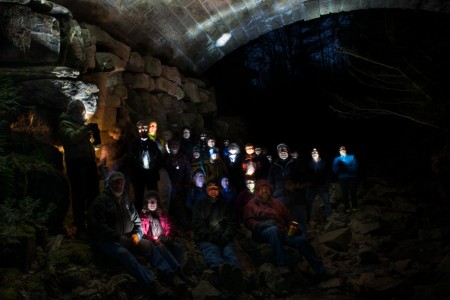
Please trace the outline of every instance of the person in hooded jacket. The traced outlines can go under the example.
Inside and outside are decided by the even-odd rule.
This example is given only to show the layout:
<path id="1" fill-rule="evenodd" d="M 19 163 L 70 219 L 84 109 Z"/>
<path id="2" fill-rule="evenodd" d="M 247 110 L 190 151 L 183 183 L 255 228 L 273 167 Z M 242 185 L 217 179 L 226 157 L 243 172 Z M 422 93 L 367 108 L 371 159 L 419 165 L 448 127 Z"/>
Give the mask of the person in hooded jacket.
<path id="1" fill-rule="evenodd" d="M 282 247 L 285 245 L 295 249 L 304 256 L 306 260 L 315 272 L 319 279 L 325 279 L 329 277 L 331 273 L 326 269 L 323 262 L 317 255 L 313 247 L 307 240 L 302 227 L 286 207 L 279 201 L 273 198 L 273 186 L 266 180 L 260 179 L 256 181 L 255 192 L 255 196 L 244 208 L 244 225 L 250 230 L 255 241 L 261 243 L 268 243 L 272 248 L 276 258 L 276 262 L 279 267 L 281 273 L 285 274 L 290 272 L 290 258 L 288 252 Z M 295 232 L 288 233 L 293 220 L 297 222 Z"/>
<path id="2" fill-rule="evenodd" d="M 76 237 L 84 239 L 88 239 L 86 224 L 86 210 L 100 192 L 100 182 L 97 167 L 97 160 L 94 147 L 91 142 L 91 138 L 96 126 L 84 123 L 87 121 L 85 104 L 80 100 L 74 100 L 69 103 L 66 111 L 60 115 L 59 131 L 59 135 L 64 151 L 64 157 L 66 168 L 66 173 L 68 177 L 70 185 L 73 217 L 73 224 L 76 228 Z"/>
<path id="3" fill-rule="evenodd" d="M 157 270 L 163 274 L 169 274 L 174 271 L 173 267 L 168 263 L 159 250 L 152 242 L 146 239 L 142 239 L 143 234 L 141 220 L 138 212 L 126 193 L 124 193 L 125 183 L 125 176 L 120 172 L 115 171 L 110 175 L 104 190 L 94 201 L 90 206 L 88 212 L 88 226 L 94 248 L 106 256 L 114 262 L 120 264 L 133 276 L 141 283 L 157 294 L 163 295 L 167 295 L 169 292 L 161 286 L 155 274 L 149 269 L 145 267 L 139 262 L 135 256 L 136 254 L 144 256 L 148 262 L 152 264 Z"/>

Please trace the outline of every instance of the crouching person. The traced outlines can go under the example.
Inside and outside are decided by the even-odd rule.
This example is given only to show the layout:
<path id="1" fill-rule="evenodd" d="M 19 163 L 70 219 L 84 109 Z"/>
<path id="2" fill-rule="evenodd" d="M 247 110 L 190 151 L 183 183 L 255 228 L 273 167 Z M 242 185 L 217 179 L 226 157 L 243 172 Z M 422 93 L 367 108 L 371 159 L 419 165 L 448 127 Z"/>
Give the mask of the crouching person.
<path id="1" fill-rule="evenodd" d="M 141 239 L 142 234 L 141 227 L 141 220 L 133 204 L 124 192 L 125 182 L 125 176 L 120 172 L 113 172 L 108 179 L 104 190 L 94 201 L 90 206 L 88 212 L 88 229 L 92 239 L 93 246 L 100 252 L 105 255 L 113 261 L 120 264 L 144 286 L 149 288 L 149 292 L 159 297 L 168 297 L 171 292 L 160 284 L 155 275 L 150 269 L 144 267 L 136 258 L 135 254 L 144 256 L 152 265 L 163 272 L 170 272 L 171 268 L 151 241 Z"/>

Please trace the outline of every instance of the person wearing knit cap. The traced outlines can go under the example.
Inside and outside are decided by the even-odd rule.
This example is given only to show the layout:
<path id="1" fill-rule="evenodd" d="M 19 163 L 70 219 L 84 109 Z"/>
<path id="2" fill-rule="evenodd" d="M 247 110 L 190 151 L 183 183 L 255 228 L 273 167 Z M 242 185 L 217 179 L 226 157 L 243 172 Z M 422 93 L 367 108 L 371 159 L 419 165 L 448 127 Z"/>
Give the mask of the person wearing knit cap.
<path id="1" fill-rule="evenodd" d="M 97 166 L 95 149 L 91 142 L 94 125 L 84 123 L 87 121 L 85 104 L 80 100 L 74 100 L 69 103 L 66 112 L 60 114 L 59 135 L 64 151 L 64 157 L 66 169 L 66 173 L 70 184 L 73 219 L 73 224 L 76 228 L 76 238 L 87 239 L 86 216 L 85 212 L 94 199 L 100 192 L 100 183 Z"/>
<path id="2" fill-rule="evenodd" d="M 155 274 L 149 269 L 143 266 L 136 258 L 135 254 L 141 255 L 159 271 L 163 273 L 170 273 L 174 268 L 164 259 L 159 250 L 150 240 L 143 239 L 142 224 L 137 210 L 125 191 L 125 176 L 120 172 L 115 171 L 109 177 L 105 188 L 100 195 L 98 195 L 88 209 L 88 227 L 93 246 L 101 253 L 109 258 L 116 264 L 120 264 L 133 276 L 142 284 L 155 292 L 155 294 L 167 295 L 169 291 L 163 288 L 157 280 Z"/>
<path id="3" fill-rule="evenodd" d="M 295 234 L 288 234 L 289 229 L 292 221 L 298 221 L 293 217 L 288 209 L 279 201 L 272 197 L 274 188 L 267 180 L 259 179 L 256 183 L 254 197 L 244 208 L 243 223 L 250 230 L 255 241 L 261 243 L 269 243 L 274 252 L 277 264 L 282 274 L 289 273 L 291 264 L 289 255 L 283 246 L 287 246 L 296 249 L 299 253 L 303 255 L 320 280 L 326 279 L 330 276 L 330 272 L 326 269 L 323 262 L 317 255 L 314 249 L 305 237 L 303 228 L 299 225 Z"/>

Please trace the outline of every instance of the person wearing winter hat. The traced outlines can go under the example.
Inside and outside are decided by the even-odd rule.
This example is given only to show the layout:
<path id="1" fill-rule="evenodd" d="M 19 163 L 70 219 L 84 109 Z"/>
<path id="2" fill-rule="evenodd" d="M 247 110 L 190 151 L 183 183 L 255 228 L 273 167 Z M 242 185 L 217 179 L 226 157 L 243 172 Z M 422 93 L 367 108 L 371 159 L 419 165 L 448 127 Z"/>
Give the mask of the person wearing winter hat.
<path id="1" fill-rule="evenodd" d="M 73 218 L 73 224 L 76 228 L 76 237 L 83 239 L 88 238 L 86 224 L 86 210 L 100 192 L 100 182 L 98 174 L 95 149 L 91 142 L 94 127 L 90 124 L 85 125 L 87 118 L 85 104 L 80 100 L 73 100 L 68 104 L 66 112 L 62 113 L 59 118 L 59 135 L 64 151 L 64 157 L 67 177 L 68 177 L 71 189 L 71 198 Z"/>
<path id="2" fill-rule="evenodd" d="M 149 269 L 143 266 L 137 259 L 134 254 L 144 255 L 145 259 L 161 272 L 167 273 L 173 270 L 169 263 L 165 260 L 157 247 L 150 241 L 142 238 L 142 224 L 137 210 L 125 191 L 125 178 L 122 173 L 116 171 L 111 174 L 107 181 L 107 184 L 104 190 L 94 201 L 90 206 L 88 212 L 88 228 L 90 233 L 93 246 L 101 253 L 105 255 L 115 263 L 122 265 L 125 269 L 141 283 L 152 290 L 159 296 L 168 295 L 169 291 L 161 286 L 157 280 L 155 274 Z"/>
<path id="3" fill-rule="evenodd" d="M 289 210 L 279 201 L 272 197 L 274 191 L 273 186 L 267 180 L 261 179 L 256 181 L 254 197 L 244 208 L 243 223 L 252 233 L 254 240 L 261 243 L 269 243 L 274 252 L 277 264 L 282 274 L 290 273 L 289 265 L 291 265 L 288 253 L 282 246 L 288 246 L 295 249 L 303 255 L 316 274 L 321 279 L 325 279 L 329 274 L 325 267 L 323 262 L 317 255 L 314 249 L 305 237 L 303 229 L 299 224 L 298 220 L 294 219 Z M 288 231 L 293 224 L 297 224 L 295 233 Z"/>

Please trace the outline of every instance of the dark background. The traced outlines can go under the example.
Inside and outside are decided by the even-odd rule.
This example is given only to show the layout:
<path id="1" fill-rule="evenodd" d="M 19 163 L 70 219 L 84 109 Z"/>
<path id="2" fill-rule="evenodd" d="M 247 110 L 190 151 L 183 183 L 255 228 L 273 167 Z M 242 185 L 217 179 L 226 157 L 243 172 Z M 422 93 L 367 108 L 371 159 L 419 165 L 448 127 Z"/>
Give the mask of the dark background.
<path id="1" fill-rule="evenodd" d="M 248 140 L 267 146 L 272 152 L 278 143 L 283 142 L 300 151 L 300 155 L 308 155 L 311 147 L 319 147 L 323 155 L 331 157 L 337 155 L 339 145 L 347 145 L 349 152 L 356 152 L 361 156 L 405 156 L 405 150 L 414 156 L 426 146 L 424 160 L 435 145 L 447 138 L 446 112 L 449 92 L 448 87 L 450 82 L 448 73 L 450 46 L 450 19 L 448 15 L 410 10 L 388 10 L 380 9 L 337 14 L 306 22 L 302 21 L 269 33 L 236 50 L 211 67 L 205 74 L 215 87 L 218 106 L 218 115 L 242 118 L 248 128 Z M 367 70 L 367 66 L 362 67 L 357 60 L 339 51 L 342 47 L 369 59 L 411 71 L 406 75 L 417 74 L 420 78 L 411 78 L 416 83 L 424 84 L 435 101 L 444 108 L 439 118 L 434 118 L 437 128 L 393 115 L 354 119 L 346 119 L 339 116 L 330 109 L 336 102 L 336 96 L 360 101 L 366 97 L 374 97 L 386 102 L 399 97 L 394 91 L 373 88 L 361 83 L 358 74 L 355 78 L 355 67 Z M 411 148 L 418 150 L 412 153 Z"/>

